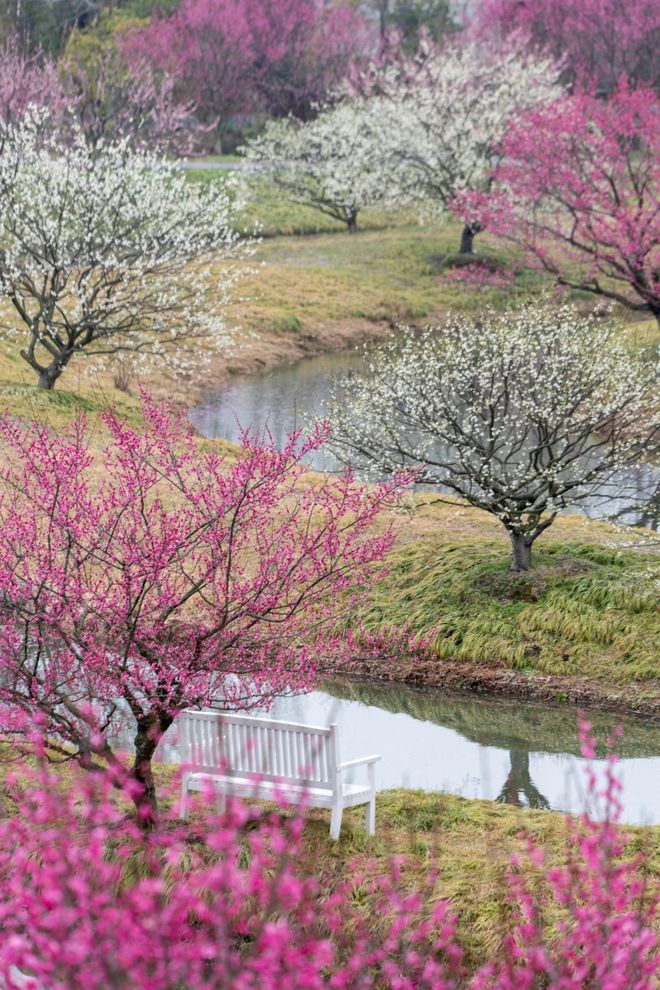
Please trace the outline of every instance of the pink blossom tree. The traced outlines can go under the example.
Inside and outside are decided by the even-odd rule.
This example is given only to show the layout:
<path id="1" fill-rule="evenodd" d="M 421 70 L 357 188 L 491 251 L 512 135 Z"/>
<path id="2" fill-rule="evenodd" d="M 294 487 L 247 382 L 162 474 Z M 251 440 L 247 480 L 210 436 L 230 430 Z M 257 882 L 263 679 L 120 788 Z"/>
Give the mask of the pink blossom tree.
<path id="1" fill-rule="evenodd" d="M 73 35 L 59 64 L 41 51 L 27 51 L 18 36 L 12 34 L 0 48 L 0 121 L 6 125 L 17 124 L 36 110 L 47 111 L 43 123 L 46 128 L 64 138 L 72 124 L 79 126 L 89 144 L 95 146 L 104 141 L 128 138 L 135 145 L 158 151 L 188 153 L 196 148 L 203 129 L 191 127 L 194 105 L 180 102 L 176 93 L 174 79 L 168 75 L 158 74 L 147 60 L 123 51 L 120 36 L 116 39 L 107 31 L 101 36 L 80 32 Z"/>
<path id="2" fill-rule="evenodd" d="M 186 154 L 196 150 L 204 130 L 194 125 L 195 102 L 179 100 L 175 79 L 171 74 L 158 71 L 151 61 L 127 48 L 125 41 L 126 33 L 142 22 L 114 12 L 104 11 L 92 29 L 72 32 L 59 65 L 59 73 L 70 107 L 70 116 L 79 125 L 87 140 L 93 146 L 120 138 L 128 138 L 135 145 L 163 152 Z"/>
<path id="3" fill-rule="evenodd" d="M 42 52 L 26 52 L 18 35 L 12 34 L 0 46 L 0 121 L 7 123 L 15 123 L 21 120 L 30 108 L 48 110 L 54 122 L 59 121 L 68 105 L 67 98 L 59 79 L 56 64 Z"/>
<path id="4" fill-rule="evenodd" d="M 585 94 L 560 99 L 536 109 L 512 123 L 502 143 L 502 161 L 492 174 L 491 192 L 458 197 L 453 205 L 458 216 L 478 216 L 482 225 L 522 246 L 533 261 L 556 278 L 558 284 L 594 293 L 617 302 L 633 311 L 651 313 L 660 321 L 660 103 L 651 89 L 621 89 L 606 103 Z"/>
<path id="5" fill-rule="evenodd" d="M 389 532 L 373 532 L 373 520 L 398 483 L 372 488 L 356 485 L 349 474 L 302 486 L 303 456 L 327 441 L 327 428 L 319 428 L 308 440 L 293 435 L 280 452 L 270 441 L 245 436 L 237 459 L 223 457 L 214 446 L 199 453 L 181 421 L 162 407 L 144 400 L 145 429 L 136 429 L 110 412 L 103 419 L 110 441 L 99 455 L 93 454 L 88 426 L 81 420 L 56 437 L 44 427 L 22 425 L 5 418 L 0 425 L 6 457 L 1 471 L 0 530 L 0 696 L 6 723 L 22 735 L 21 714 L 41 713 L 56 756 L 91 769 L 121 767 L 112 738 L 126 723 L 136 737 L 132 775 L 142 789 L 134 796 L 148 824 L 158 809 L 151 760 L 159 741 L 179 711 L 188 706 L 218 705 L 227 709 L 266 705 L 277 694 L 308 688 L 325 663 L 337 662 L 342 650 L 327 624 L 374 573 L 392 541 Z"/>
<path id="6" fill-rule="evenodd" d="M 523 35 L 534 49 L 548 53 L 563 63 L 568 81 L 581 85 L 596 86 L 608 93 L 614 90 L 623 76 L 632 85 L 647 84 L 656 88 L 660 83 L 660 67 L 657 56 L 660 39 L 660 7 L 654 0 L 525 0 L 482 0 L 475 14 L 473 29 L 492 42 L 513 35 Z"/>
<path id="7" fill-rule="evenodd" d="M 366 31 L 362 20 L 347 3 L 322 4 L 314 0 L 184 0 L 172 14 L 165 16 L 155 14 L 146 28 L 131 32 L 125 48 L 134 57 L 148 58 L 158 69 L 178 80 L 183 100 L 194 100 L 207 122 L 261 109 L 277 115 L 291 113 L 307 117 L 312 109 L 343 76 L 365 43 Z"/>

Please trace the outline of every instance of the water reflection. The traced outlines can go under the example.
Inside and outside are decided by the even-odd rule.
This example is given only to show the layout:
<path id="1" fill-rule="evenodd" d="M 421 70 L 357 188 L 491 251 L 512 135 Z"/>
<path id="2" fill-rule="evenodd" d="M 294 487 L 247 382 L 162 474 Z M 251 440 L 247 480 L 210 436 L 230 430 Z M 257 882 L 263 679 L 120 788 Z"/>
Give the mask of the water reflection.
<path id="1" fill-rule="evenodd" d="M 352 372 L 361 372 L 365 366 L 365 357 L 360 351 L 311 358 L 258 375 L 232 377 L 217 395 L 191 412 L 189 417 L 205 436 L 218 437 L 234 441 L 238 439 L 241 427 L 259 431 L 267 427 L 277 445 L 282 446 L 288 433 L 302 426 L 310 416 L 327 412 L 332 380 Z M 660 473 L 650 465 L 639 465 L 618 475 L 615 482 L 603 490 L 608 499 L 595 495 L 581 504 L 578 510 L 594 518 L 615 517 L 619 522 L 658 530 L 660 520 Z M 317 453 L 310 456 L 310 465 L 321 470 L 336 470 L 341 466 L 330 455 Z M 650 500 L 655 490 L 657 494 L 655 504 Z"/>
<path id="2" fill-rule="evenodd" d="M 526 807 L 546 810 L 550 808 L 550 802 L 538 789 L 532 780 L 530 766 L 530 752 L 515 750 L 509 750 L 510 769 L 502 787 L 494 801 L 520 807 Z"/>
<path id="3" fill-rule="evenodd" d="M 325 690 L 276 700 L 271 717 L 314 725 L 340 724 L 341 760 L 376 752 L 382 755 L 377 778 L 379 790 L 398 787 L 446 792 L 539 808 L 581 812 L 584 804 L 584 778 L 575 711 L 571 709 L 538 704 L 501 702 L 462 695 L 453 696 L 396 685 L 382 685 L 343 679 L 326 683 Z M 652 722 L 597 713 L 592 720 L 598 736 L 604 740 L 621 721 L 625 732 L 618 748 L 624 785 L 624 820 L 629 823 L 660 823 L 660 725 Z M 177 759 L 176 726 L 167 734 L 161 748 L 161 758 L 171 762 Z M 604 750 L 597 755 L 602 769 Z"/>

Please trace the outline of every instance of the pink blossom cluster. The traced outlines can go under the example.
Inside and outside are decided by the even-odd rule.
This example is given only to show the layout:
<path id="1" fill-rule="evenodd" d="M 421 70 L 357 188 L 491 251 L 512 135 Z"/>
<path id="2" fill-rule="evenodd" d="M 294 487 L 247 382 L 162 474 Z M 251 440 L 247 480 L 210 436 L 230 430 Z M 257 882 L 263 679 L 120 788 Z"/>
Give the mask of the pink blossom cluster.
<path id="1" fill-rule="evenodd" d="M 136 786 L 130 779 L 77 773 L 65 784 L 48 765 L 39 733 L 30 733 L 37 758 L 6 776 L 4 789 L 12 810 L 0 821 L 0 979 L 11 990 L 289 990 L 516 990 L 543 986 L 549 990 L 653 990 L 659 974 L 658 943 L 653 927 L 655 900 L 645 884 L 643 860 L 624 857 L 624 838 L 615 822 L 619 786 L 612 759 L 602 798 L 613 817 L 597 822 L 588 816 L 568 821 L 565 865 L 546 866 L 542 848 L 530 840 L 527 857 L 513 861 L 509 876 L 509 911 L 504 913 L 500 949 L 477 974 L 467 971 L 453 908 L 442 896 L 441 876 L 431 867 L 411 886 L 406 857 L 395 858 L 385 867 L 368 860 L 355 861 L 339 883 L 322 882 L 305 847 L 304 821 L 231 801 L 221 816 L 208 812 L 208 794 L 190 822 L 176 821 L 176 803 L 147 834 L 125 812 L 117 790 Z M 562 921 L 549 928 L 544 909 L 552 899 L 562 907 Z M 591 776 L 590 796 L 599 796 L 599 783 Z M 594 744 L 584 725 L 587 748 Z"/>
<path id="2" fill-rule="evenodd" d="M 195 103 L 179 101 L 173 77 L 156 72 L 152 64 L 143 57 L 124 50 L 120 40 L 104 49 L 90 64 L 66 57 L 59 65 L 42 51 L 27 52 L 20 36 L 12 35 L 0 47 L 0 123 L 16 124 L 35 111 L 43 114 L 44 126 L 58 134 L 62 141 L 66 141 L 73 127 L 79 127 L 92 147 L 103 141 L 129 138 L 136 145 L 157 151 L 184 154 L 196 151 L 205 128 L 190 126 Z"/>
<path id="3" fill-rule="evenodd" d="M 523 36 L 534 48 L 550 53 L 564 66 L 569 81 L 590 88 L 597 86 L 610 93 L 623 78 L 633 85 L 646 84 L 656 87 L 660 84 L 660 67 L 656 56 L 660 39 L 660 6 L 653 0 L 526 0 L 481 0 L 475 15 L 475 26 L 478 33 L 490 41 Z"/>
<path id="4" fill-rule="evenodd" d="M 367 25 L 347 2 L 327 4 L 314 0 L 183 0 L 174 12 L 168 15 L 155 14 L 145 28 L 133 32 L 126 42 L 126 51 L 147 59 L 162 72 L 178 81 L 184 99 L 193 99 L 208 120 L 264 110 L 277 116 L 289 113 L 305 117 L 344 76 L 355 59 L 360 56 L 368 42 Z"/>
<path id="5" fill-rule="evenodd" d="M 504 290 L 510 288 L 515 280 L 515 272 L 507 270 L 495 270 L 485 262 L 476 260 L 473 264 L 452 268 L 438 279 L 445 284 L 456 284 L 471 288 L 491 288 Z"/>
<path id="6" fill-rule="evenodd" d="M 68 107 L 68 99 L 59 78 L 56 64 L 42 52 L 27 53 L 23 49 L 18 36 L 9 36 L 0 46 L 0 123 L 14 123 L 20 121 L 30 106 L 38 110 L 48 110 L 55 123 L 60 122 Z"/>

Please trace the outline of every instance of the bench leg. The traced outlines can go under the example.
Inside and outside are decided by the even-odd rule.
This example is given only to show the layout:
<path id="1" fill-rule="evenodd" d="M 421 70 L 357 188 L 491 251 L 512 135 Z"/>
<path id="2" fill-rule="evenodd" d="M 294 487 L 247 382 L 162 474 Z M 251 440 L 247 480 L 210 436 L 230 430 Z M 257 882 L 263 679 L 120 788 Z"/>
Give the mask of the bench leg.
<path id="1" fill-rule="evenodd" d="M 215 805 L 217 814 L 222 814 L 226 811 L 227 803 L 227 796 L 224 792 L 220 791 L 216 791 Z"/>
<path id="2" fill-rule="evenodd" d="M 374 794 L 366 806 L 366 830 L 369 835 L 375 835 L 376 825 L 376 799 Z"/>
<path id="3" fill-rule="evenodd" d="M 182 780 L 179 816 L 180 819 L 186 819 L 188 814 L 188 785 L 187 778 L 184 776 Z"/>
<path id="4" fill-rule="evenodd" d="M 343 809 L 341 804 L 333 806 L 331 813 L 330 835 L 333 840 L 338 840 L 340 835 Z"/>
<path id="5" fill-rule="evenodd" d="M 375 835 L 376 819 L 376 767 L 375 763 L 370 763 L 368 767 L 368 781 L 370 788 L 370 800 L 367 806 L 366 817 L 366 828 L 369 835 Z"/>

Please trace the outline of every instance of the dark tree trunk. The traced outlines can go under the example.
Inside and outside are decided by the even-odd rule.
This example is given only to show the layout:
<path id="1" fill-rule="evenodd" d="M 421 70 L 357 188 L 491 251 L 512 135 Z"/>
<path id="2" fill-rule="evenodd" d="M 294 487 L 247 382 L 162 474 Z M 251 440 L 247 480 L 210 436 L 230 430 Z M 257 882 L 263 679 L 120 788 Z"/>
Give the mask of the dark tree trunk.
<path id="1" fill-rule="evenodd" d="M 512 563 L 511 570 L 515 572 L 526 571 L 530 569 L 531 565 L 531 558 L 532 540 L 528 537 L 522 534 L 514 532 L 509 532 L 512 548 Z"/>
<path id="2" fill-rule="evenodd" d="M 152 714 L 139 720 L 135 740 L 135 755 L 133 769 L 133 777 L 140 786 L 133 797 L 140 825 L 146 830 L 152 829 L 158 817 L 158 802 L 152 766 L 152 760 L 159 741 L 173 720 L 168 714 Z"/>
<path id="3" fill-rule="evenodd" d="M 53 390 L 55 386 L 55 383 L 62 373 L 63 368 L 57 366 L 53 367 L 52 365 L 47 368 L 39 370 L 38 387 L 44 389 Z"/>
<path id="4" fill-rule="evenodd" d="M 472 255 L 474 252 L 473 246 L 475 237 L 478 232 L 473 226 L 466 224 L 463 228 L 461 235 L 460 246 L 459 250 L 460 254 Z"/>
<path id="5" fill-rule="evenodd" d="M 349 234 L 353 234 L 357 232 L 357 212 L 348 215 L 346 220 Z"/>
<path id="6" fill-rule="evenodd" d="M 652 302 L 648 304 L 650 312 L 655 316 L 657 322 L 660 326 L 660 302 L 656 303 Z"/>
<path id="7" fill-rule="evenodd" d="M 55 386 L 55 384 L 64 371 L 75 352 L 73 347 L 59 352 L 52 360 L 50 364 L 45 367 L 40 364 L 34 353 L 36 341 L 34 339 L 29 348 L 20 351 L 21 356 L 38 375 L 38 387 L 43 389 L 52 390 Z"/>

